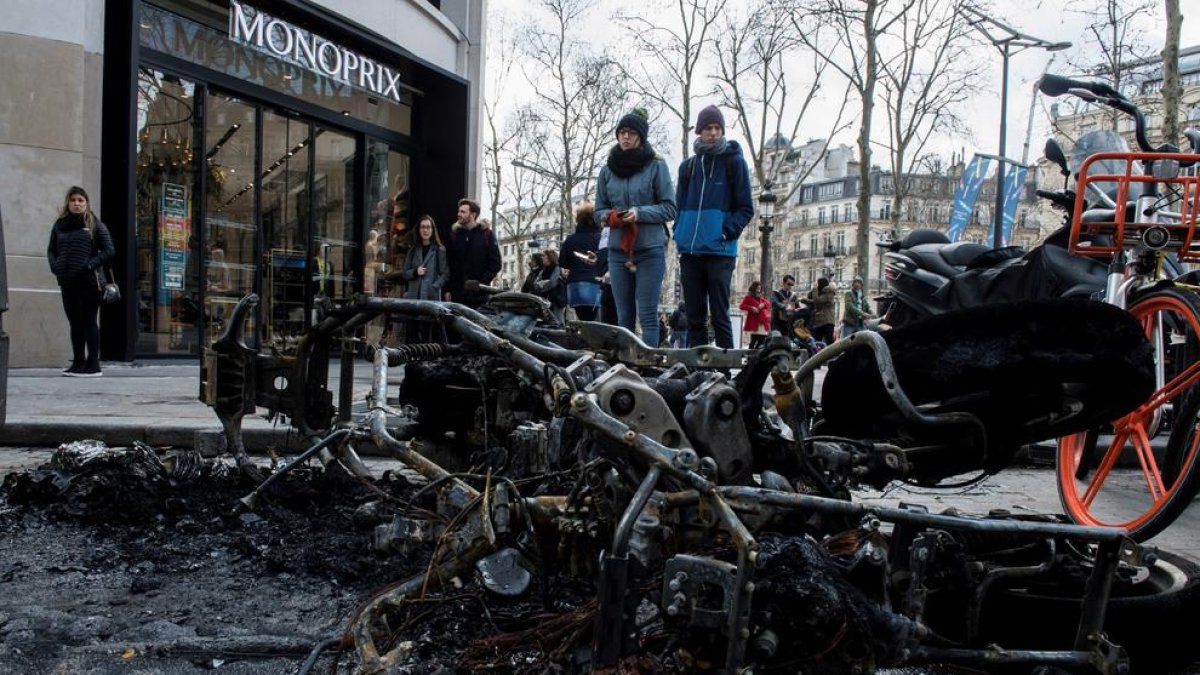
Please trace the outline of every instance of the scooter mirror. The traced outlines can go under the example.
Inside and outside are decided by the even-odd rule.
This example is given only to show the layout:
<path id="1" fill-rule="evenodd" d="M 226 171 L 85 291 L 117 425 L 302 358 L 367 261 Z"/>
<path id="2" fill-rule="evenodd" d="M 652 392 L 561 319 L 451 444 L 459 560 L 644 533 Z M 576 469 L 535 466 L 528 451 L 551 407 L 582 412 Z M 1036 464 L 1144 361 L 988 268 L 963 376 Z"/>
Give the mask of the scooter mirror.
<path id="1" fill-rule="evenodd" d="M 1060 144 L 1053 137 L 1046 141 L 1044 149 L 1044 156 L 1050 161 L 1060 168 L 1060 173 L 1064 176 L 1069 176 L 1070 172 L 1065 154 Z"/>

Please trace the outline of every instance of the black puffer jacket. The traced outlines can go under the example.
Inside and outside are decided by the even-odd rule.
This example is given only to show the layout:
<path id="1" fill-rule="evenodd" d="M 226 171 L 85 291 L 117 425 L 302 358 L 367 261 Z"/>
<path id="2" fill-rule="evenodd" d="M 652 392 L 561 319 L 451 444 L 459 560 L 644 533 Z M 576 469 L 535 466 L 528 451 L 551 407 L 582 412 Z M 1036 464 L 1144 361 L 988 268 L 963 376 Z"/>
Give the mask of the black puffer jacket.
<path id="1" fill-rule="evenodd" d="M 96 218 L 93 222 L 93 232 L 89 232 L 85 225 L 83 215 L 67 214 L 56 221 L 52 229 L 47 252 L 50 268 L 57 278 L 60 286 L 73 285 L 92 278 L 91 271 L 98 269 L 112 260 L 115 252 L 111 236 L 106 226 Z"/>

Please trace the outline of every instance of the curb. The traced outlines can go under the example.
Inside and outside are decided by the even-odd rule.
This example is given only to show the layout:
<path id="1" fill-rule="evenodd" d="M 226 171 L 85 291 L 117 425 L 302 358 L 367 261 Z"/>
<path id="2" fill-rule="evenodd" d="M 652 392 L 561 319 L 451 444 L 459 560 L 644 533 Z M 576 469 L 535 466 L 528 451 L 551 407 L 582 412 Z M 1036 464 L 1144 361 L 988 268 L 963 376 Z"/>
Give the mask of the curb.
<path id="1" fill-rule="evenodd" d="M 223 429 L 218 424 L 166 425 L 139 421 L 124 423 L 109 420 L 104 424 L 25 422 L 9 422 L 0 428 L 1 444 L 8 446 L 29 446 L 56 447 L 63 443 L 86 439 L 100 440 L 110 447 L 130 446 L 137 441 L 156 447 L 166 446 L 200 450 L 208 454 L 207 449 L 224 449 Z M 299 451 L 304 449 L 303 438 L 291 427 L 264 427 L 256 425 L 243 427 L 243 438 L 247 451 L 264 452 L 268 450 Z"/>

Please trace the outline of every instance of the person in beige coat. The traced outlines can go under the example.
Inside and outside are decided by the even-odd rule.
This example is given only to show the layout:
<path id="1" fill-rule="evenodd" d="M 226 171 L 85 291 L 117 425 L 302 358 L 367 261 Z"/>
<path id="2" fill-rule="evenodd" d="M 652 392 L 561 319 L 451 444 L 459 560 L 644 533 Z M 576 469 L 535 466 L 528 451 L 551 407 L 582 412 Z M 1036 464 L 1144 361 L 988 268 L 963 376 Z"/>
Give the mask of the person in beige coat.
<path id="1" fill-rule="evenodd" d="M 837 294 L 827 278 L 822 277 L 817 280 L 817 284 L 802 301 L 811 307 L 811 332 L 814 339 L 827 344 L 833 342 L 836 319 L 836 306 Z"/>

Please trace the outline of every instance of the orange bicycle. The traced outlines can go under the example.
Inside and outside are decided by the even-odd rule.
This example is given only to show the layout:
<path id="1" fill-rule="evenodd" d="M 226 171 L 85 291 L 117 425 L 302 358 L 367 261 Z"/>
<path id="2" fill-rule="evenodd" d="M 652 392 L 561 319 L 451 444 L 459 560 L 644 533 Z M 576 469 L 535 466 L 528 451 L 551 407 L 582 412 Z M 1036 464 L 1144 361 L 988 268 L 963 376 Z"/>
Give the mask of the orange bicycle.
<path id="1" fill-rule="evenodd" d="M 1079 524 L 1123 527 L 1140 542 L 1159 533 L 1183 513 L 1200 489 L 1200 363 L 1200 301 L 1192 273 L 1173 278 L 1164 273 L 1164 261 L 1172 254 L 1179 263 L 1200 263 L 1200 243 L 1196 237 L 1196 220 L 1200 205 L 1200 177 L 1181 172 L 1199 161 L 1200 131 L 1187 131 L 1194 153 L 1182 153 L 1170 146 L 1152 148 L 1146 136 L 1145 120 L 1139 108 L 1108 85 L 1046 75 L 1040 84 L 1041 92 L 1053 96 L 1068 94 L 1124 112 L 1134 118 L 1137 142 L 1143 152 L 1091 152 L 1077 169 L 1070 239 L 1070 253 L 1109 261 L 1109 273 L 1102 300 L 1126 309 L 1143 325 L 1155 354 L 1156 390 L 1142 406 L 1105 426 L 1059 439 L 1056 474 L 1061 500 L 1067 515 Z M 1067 164 L 1060 151 L 1057 161 Z"/>

